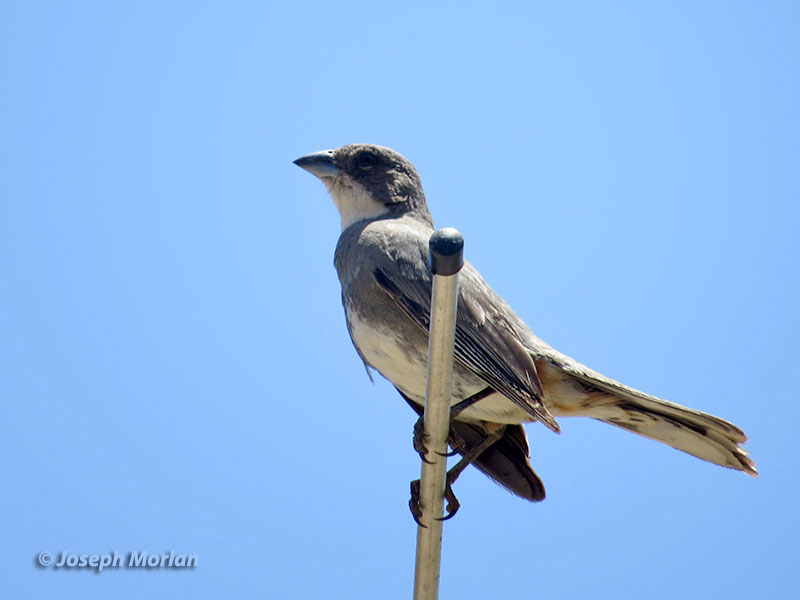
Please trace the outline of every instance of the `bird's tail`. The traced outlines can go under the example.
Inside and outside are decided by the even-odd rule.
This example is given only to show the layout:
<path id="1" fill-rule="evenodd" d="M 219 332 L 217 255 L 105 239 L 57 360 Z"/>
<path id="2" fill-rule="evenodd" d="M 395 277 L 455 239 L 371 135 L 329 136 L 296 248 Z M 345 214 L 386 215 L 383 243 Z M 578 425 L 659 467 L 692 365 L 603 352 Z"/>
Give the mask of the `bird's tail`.
<path id="1" fill-rule="evenodd" d="M 592 393 L 592 399 L 581 414 L 616 426 L 660 442 L 709 462 L 744 472 L 752 476 L 758 476 L 755 464 L 740 445 L 747 441 L 747 437 L 742 430 L 731 423 L 715 416 L 656 398 L 620 393 L 607 393 Z"/>
<path id="2" fill-rule="evenodd" d="M 747 441 L 747 437 L 742 430 L 731 423 L 715 416 L 654 397 L 614 381 L 581 366 L 573 365 L 562 365 L 558 367 L 541 364 L 541 373 L 555 391 L 553 413 L 557 416 L 587 416 L 666 444 L 711 463 L 742 471 L 752 476 L 758 475 L 755 465 L 741 445 Z"/>
<path id="3" fill-rule="evenodd" d="M 588 416 L 669 445 L 677 449 L 712 463 L 739 470 L 753 476 L 758 476 L 755 464 L 740 445 L 748 440 L 743 431 L 729 422 L 712 415 L 661 400 L 634 398 L 621 398 L 611 396 L 608 401 L 595 403 L 591 408 Z"/>

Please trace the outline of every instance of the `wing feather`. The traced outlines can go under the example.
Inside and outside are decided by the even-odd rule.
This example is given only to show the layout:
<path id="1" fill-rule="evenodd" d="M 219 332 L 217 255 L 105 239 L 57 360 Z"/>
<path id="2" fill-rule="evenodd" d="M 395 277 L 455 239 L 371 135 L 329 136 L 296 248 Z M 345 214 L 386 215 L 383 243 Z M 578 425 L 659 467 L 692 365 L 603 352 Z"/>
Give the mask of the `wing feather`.
<path id="1" fill-rule="evenodd" d="M 560 432 L 558 424 L 542 402 L 542 388 L 533 360 L 513 325 L 503 317 L 498 307 L 484 305 L 480 303 L 491 302 L 494 295 L 481 294 L 480 286 L 488 287 L 470 265 L 466 263 L 460 283 L 459 299 L 455 337 L 455 362 L 479 377 L 489 386 L 518 405 L 555 432 Z M 393 279 L 379 267 L 372 272 L 376 282 L 405 314 L 427 333 L 430 323 L 431 274 L 429 270 L 423 272 L 405 267 L 400 262 L 399 267 L 404 276 Z M 398 256 L 393 264 L 398 265 Z"/>

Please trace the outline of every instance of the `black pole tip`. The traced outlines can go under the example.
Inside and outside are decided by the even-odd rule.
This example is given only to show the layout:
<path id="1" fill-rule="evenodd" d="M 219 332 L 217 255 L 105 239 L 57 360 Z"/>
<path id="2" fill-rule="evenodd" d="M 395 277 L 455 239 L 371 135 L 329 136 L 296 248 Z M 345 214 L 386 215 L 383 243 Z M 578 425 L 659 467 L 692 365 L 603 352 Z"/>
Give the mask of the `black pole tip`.
<path id="1" fill-rule="evenodd" d="M 461 233 L 457 229 L 446 227 L 438 230 L 434 232 L 429 241 L 429 259 L 432 271 L 435 275 L 450 276 L 456 274 L 463 267 L 463 255 L 464 239 Z"/>

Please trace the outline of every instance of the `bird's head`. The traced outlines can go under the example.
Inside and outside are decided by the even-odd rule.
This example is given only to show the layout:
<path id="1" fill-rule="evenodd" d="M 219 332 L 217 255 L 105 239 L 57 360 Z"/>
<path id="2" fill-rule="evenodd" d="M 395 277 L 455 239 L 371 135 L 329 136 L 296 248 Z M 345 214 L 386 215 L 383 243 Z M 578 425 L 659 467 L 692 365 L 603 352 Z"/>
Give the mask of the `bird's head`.
<path id="1" fill-rule="evenodd" d="M 409 214 L 432 223 L 419 176 L 411 163 L 400 154 L 388 148 L 367 144 L 349 144 L 336 149 L 317 152 L 298 158 L 294 163 L 320 178 L 327 187 L 340 214 L 342 230 L 359 221 L 385 217 L 395 217 Z"/>

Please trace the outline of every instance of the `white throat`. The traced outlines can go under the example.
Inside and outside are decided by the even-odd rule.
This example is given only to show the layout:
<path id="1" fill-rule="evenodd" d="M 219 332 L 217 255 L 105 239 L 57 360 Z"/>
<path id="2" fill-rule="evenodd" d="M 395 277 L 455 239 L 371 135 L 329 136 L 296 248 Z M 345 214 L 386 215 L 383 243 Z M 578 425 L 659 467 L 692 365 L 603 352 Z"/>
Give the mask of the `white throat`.
<path id="1" fill-rule="evenodd" d="M 341 221 L 341 230 L 343 231 L 356 222 L 367 219 L 372 219 L 384 215 L 389 211 L 388 207 L 373 199 L 367 190 L 360 184 L 344 178 L 334 178 L 324 177 L 323 181 L 330 193 L 340 215 Z"/>

